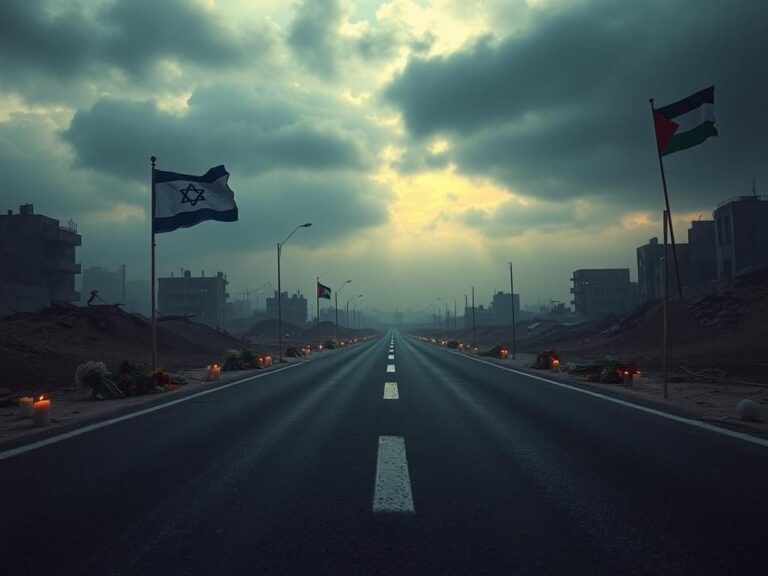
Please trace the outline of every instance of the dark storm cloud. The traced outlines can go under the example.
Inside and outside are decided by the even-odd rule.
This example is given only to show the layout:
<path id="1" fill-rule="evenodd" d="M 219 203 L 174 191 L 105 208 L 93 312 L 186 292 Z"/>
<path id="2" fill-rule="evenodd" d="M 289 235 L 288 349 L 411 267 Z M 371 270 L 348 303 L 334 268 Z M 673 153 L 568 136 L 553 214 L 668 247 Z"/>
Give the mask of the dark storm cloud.
<path id="1" fill-rule="evenodd" d="M 56 213 L 63 208 L 72 206 L 76 212 L 83 207 L 84 202 L 78 202 L 77 190 L 67 185 L 66 179 L 62 184 L 56 172 L 56 163 L 42 151 L 50 149 L 51 143 L 49 126 L 39 123 L 34 116 L 16 115 L 13 119 L 0 124 L 0 171 L 3 175 L 4 187 L 8 190 L 3 195 L 5 201 L 2 210 L 18 208 L 17 204 L 28 203 L 36 204 L 39 208 L 44 198 L 51 196 L 50 209 Z M 58 164 L 67 169 L 66 160 Z M 57 193 L 51 194 L 54 189 Z"/>
<path id="2" fill-rule="evenodd" d="M 719 137 L 694 150 L 674 155 L 666 161 L 677 207 L 684 209 L 712 205 L 727 196 L 743 192 L 754 174 L 767 176 L 764 165 L 765 146 L 763 134 L 768 115 L 761 100 L 768 87 L 768 76 L 762 73 L 768 41 L 762 29 L 768 18 L 768 5 L 757 1 L 740 3 L 737 10 L 725 3 L 663 2 L 632 3 L 597 1 L 542 17 L 524 33 L 497 41 L 487 37 L 462 51 L 446 57 L 413 60 L 385 91 L 384 98 L 400 109 L 415 147 L 430 137 L 447 136 L 451 142 L 450 158 L 463 173 L 492 177 L 522 194 L 556 200 L 596 195 L 630 207 L 656 208 L 659 204 L 659 177 L 647 97 L 654 95 L 661 106 L 715 83 Z"/>
<path id="3" fill-rule="evenodd" d="M 275 99 L 218 89 L 198 91 L 190 100 L 188 112 L 182 116 L 160 111 L 154 102 L 130 102 L 106 99 L 98 102 L 90 109 L 77 112 L 62 138 L 74 148 L 77 166 L 137 180 L 146 179 L 147 159 L 151 154 L 158 156 L 162 166 L 177 171 L 199 171 L 217 163 L 224 163 L 231 169 L 249 175 L 282 169 L 335 170 L 359 170 L 367 167 L 369 160 L 359 133 L 322 118 L 309 118 L 297 105 Z"/>
<path id="4" fill-rule="evenodd" d="M 11 0 L 0 3 L 0 75 L 7 86 L 17 88 L 40 78 L 51 78 L 61 82 L 70 82 L 87 75 L 114 71 L 135 77 L 149 71 L 162 59 L 207 67 L 233 67 L 244 61 L 244 49 L 215 15 L 185 0 L 169 0 L 161 2 L 150 0 L 135 0 L 109 3 L 90 9 L 87 3 L 62 5 L 55 2 L 28 2 L 24 0 Z"/>
<path id="5" fill-rule="evenodd" d="M 338 28 L 343 19 L 343 14 L 339 0 L 304 0 L 296 5 L 296 15 L 289 30 L 288 43 L 301 63 L 312 72 L 324 78 L 330 78 L 336 75 L 336 64 L 338 45 Z"/>
<path id="6" fill-rule="evenodd" d="M 345 65 L 356 59 L 361 60 L 366 63 L 381 63 L 393 58 L 403 46 L 408 46 L 414 54 L 425 53 L 436 39 L 429 32 L 418 38 L 404 27 L 392 24 L 377 22 L 375 26 L 365 30 L 358 38 L 340 35 L 340 27 L 350 16 L 341 0 L 304 0 L 296 5 L 296 15 L 290 26 L 287 41 L 297 59 L 306 70 L 324 79 L 334 79 L 342 72 Z"/>

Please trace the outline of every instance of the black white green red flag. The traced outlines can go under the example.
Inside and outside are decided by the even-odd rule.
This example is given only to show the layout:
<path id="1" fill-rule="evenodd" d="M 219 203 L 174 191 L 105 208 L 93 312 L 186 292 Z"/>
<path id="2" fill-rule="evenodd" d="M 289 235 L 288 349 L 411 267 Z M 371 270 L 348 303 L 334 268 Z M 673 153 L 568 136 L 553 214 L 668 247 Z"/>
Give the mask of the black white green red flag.
<path id="1" fill-rule="evenodd" d="M 317 297 L 320 298 L 331 299 L 331 288 L 321 284 L 318 280 L 317 285 Z"/>
<path id="2" fill-rule="evenodd" d="M 684 99 L 661 108 L 654 109 L 653 113 L 658 152 L 662 156 L 698 145 L 707 139 L 718 134 L 715 127 L 714 106 L 714 86 L 711 86 Z"/>

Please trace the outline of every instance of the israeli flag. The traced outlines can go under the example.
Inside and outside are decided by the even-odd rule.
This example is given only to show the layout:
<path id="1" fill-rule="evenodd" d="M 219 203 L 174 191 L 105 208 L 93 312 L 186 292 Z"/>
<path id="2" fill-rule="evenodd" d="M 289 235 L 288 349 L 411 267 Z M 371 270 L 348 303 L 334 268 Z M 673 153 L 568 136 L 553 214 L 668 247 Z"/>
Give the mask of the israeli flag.
<path id="1" fill-rule="evenodd" d="M 220 165 L 211 169 L 202 176 L 197 176 L 154 170 L 154 189 L 155 215 L 153 225 L 153 233 L 165 233 L 181 228 L 190 227 L 207 220 L 229 222 L 238 221 L 238 209 L 234 199 L 234 193 L 228 186 L 229 175 L 224 166 Z"/>

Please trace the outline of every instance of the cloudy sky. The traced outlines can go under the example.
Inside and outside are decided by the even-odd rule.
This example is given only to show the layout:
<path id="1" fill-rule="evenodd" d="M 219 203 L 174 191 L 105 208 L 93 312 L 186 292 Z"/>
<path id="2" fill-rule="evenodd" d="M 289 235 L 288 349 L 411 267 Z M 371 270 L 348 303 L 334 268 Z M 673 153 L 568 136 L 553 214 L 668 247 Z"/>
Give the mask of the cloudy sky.
<path id="1" fill-rule="evenodd" d="M 158 274 L 166 275 L 181 268 L 228 273 L 231 295 L 276 280 L 276 246 L 297 224 L 312 221 L 284 246 L 283 286 L 313 295 L 315 275 L 333 288 L 351 278 L 341 297 L 363 293 L 370 308 L 426 310 L 439 298 L 461 302 L 473 283 L 481 304 L 497 289 L 509 289 L 505 259 L 513 259 L 522 305 L 569 299 L 571 271 L 591 267 L 630 267 L 636 277 L 635 248 L 659 233 L 663 203 L 648 97 L 663 105 L 715 84 L 718 136 L 700 146 L 665 158 L 677 236 L 683 239 L 689 220 L 709 217 L 717 201 L 750 192 L 754 177 L 759 193 L 768 185 L 765 145 L 768 41 L 765 32 L 768 4 L 760 0 L 648 0 L 641 2 L 598 0 L 390 0 L 262 0 L 6 0 L 0 4 L 0 169 L 5 210 L 31 201 L 39 213 L 77 223 L 84 242 L 77 255 L 83 266 L 127 264 L 129 278 L 149 277 L 149 155 L 157 155 L 160 169 L 197 174 L 224 163 L 241 212 L 237 224 L 209 222 L 158 237 Z"/>

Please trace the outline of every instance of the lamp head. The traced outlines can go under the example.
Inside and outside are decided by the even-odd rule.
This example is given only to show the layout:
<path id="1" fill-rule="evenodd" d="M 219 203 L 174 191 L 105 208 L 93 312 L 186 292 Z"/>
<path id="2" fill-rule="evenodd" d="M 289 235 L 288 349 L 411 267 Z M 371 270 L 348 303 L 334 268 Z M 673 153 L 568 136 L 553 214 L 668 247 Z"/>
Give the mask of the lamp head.
<path id="1" fill-rule="evenodd" d="M 301 227 L 311 227 L 312 225 L 312 223 L 306 223 L 300 226 Z"/>

